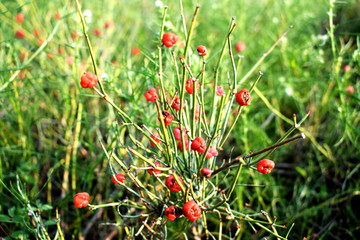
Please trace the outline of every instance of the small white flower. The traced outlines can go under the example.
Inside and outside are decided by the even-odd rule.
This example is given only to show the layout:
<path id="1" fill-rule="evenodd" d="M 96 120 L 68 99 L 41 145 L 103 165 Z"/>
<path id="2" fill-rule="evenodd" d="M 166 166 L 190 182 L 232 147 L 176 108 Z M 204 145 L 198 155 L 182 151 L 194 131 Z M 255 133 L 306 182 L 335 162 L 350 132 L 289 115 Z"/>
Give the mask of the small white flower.
<path id="1" fill-rule="evenodd" d="M 292 96 L 293 90 L 289 87 L 288 87 L 285 89 L 285 93 L 290 96 L 291 94 Z"/>
<path id="2" fill-rule="evenodd" d="M 83 13 L 84 18 L 86 22 L 87 23 L 91 23 L 92 19 L 92 14 L 91 10 L 87 9 L 86 9 Z"/>
<path id="3" fill-rule="evenodd" d="M 159 8 L 163 8 L 163 2 L 159 0 L 156 0 L 155 3 L 155 7 Z"/>
<path id="4" fill-rule="evenodd" d="M 101 79 L 106 80 L 108 79 L 108 77 L 107 73 L 102 73 L 101 75 Z"/>

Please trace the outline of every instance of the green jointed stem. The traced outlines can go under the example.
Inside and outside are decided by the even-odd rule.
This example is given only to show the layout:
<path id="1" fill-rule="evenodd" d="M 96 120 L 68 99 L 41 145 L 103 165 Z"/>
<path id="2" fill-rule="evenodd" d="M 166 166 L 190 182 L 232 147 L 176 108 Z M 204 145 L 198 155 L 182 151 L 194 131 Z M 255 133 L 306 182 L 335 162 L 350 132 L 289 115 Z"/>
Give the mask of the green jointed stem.
<path id="1" fill-rule="evenodd" d="M 104 95 L 106 95 L 105 91 L 103 87 L 101 79 L 98 75 L 98 71 L 96 61 L 93 52 L 92 47 L 88 34 L 87 35 L 86 25 L 81 9 L 80 5 L 78 0 L 75 0 L 76 2 L 78 12 L 81 19 L 83 30 L 85 36 L 89 51 L 92 61 L 95 75 L 97 75 L 99 80 L 98 81 L 101 91 Z"/>
<path id="2" fill-rule="evenodd" d="M 166 99 L 164 86 L 163 82 L 162 69 L 162 39 L 164 31 L 164 28 L 166 16 L 167 10 L 167 6 L 165 6 L 164 9 L 162 24 L 161 29 L 160 36 L 160 40 L 158 48 L 159 57 L 158 55 L 159 61 L 159 70 L 158 74 L 160 83 L 161 93 L 161 97 L 160 101 L 164 103 L 164 108 L 166 105 Z"/>
<path id="3" fill-rule="evenodd" d="M 212 105 L 211 111 L 210 126 L 212 126 L 215 118 L 216 106 L 216 99 L 217 101 L 216 94 L 216 87 L 218 84 L 218 80 L 220 65 L 222 61 L 223 57 L 225 53 L 225 49 L 228 42 L 229 37 L 228 37 L 234 29 L 235 19 L 235 17 L 233 17 L 230 24 L 229 30 L 225 39 L 223 45 L 219 58 L 217 64 L 215 68 L 215 79 L 213 92 Z"/>
<path id="4" fill-rule="evenodd" d="M 220 143 L 219 146 L 221 148 L 230 135 L 239 118 L 241 113 L 244 106 L 241 106 L 239 109 L 238 113 L 237 113 L 236 117 L 233 122 L 229 129 L 224 138 L 222 138 Z M 257 79 L 250 89 L 249 92 L 251 93 L 256 85 L 259 81 L 263 75 L 260 71 Z M 226 120 L 224 124 L 226 124 L 227 123 L 227 119 L 229 115 L 231 109 L 231 105 L 229 105 L 229 107 L 227 111 Z M 225 130 L 225 125 L 223 125 L 224 129 L 222 133 L 224 134 Z M 233 97 L 235 96 L 234 94 Z"/>
<path id="5" fill-rule="evenodd" d="M 179 120 L 179 124 L 181 136 L 182 148 L 182 152 L 185 165 L 186 169 L 187 167 L 186 151 L 186 147 L 183 129 L 183 115 L 184 101 L 186 82 L 186 68 L 187 67 L 183 66 L 183 76 L 181 90 L 180 101 Z M 192 21 L 187 39 L 185 48 L 184 53 L 184 60 L 187 55 L 190 43 L 190 41 L 194 27 L 199 8 L 199 5 L 197 5 Z"/>

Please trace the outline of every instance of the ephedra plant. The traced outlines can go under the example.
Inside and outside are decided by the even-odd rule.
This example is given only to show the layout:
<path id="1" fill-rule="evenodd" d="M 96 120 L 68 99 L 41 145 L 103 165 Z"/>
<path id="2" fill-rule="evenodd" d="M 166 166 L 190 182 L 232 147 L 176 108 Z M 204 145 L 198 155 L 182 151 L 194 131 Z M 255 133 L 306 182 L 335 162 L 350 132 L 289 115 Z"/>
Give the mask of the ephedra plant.
<path id="1" fill-rule="evenodd" d="M 239 118 L 244 108 L 252 107 L 251 100 L 254 95 L 254 91 L 263 74 L 260 72 L 253 83 L 249 84 L 249 79 L 259 65 L 287 33 L 291 26 L 259 60 L 248 73 L 239 80 L 237 74 L 240 58 L 236 62 L 233 54 L 231 36 L 236 27 L 235 18 L 231 20 L 228 32 L 224 34 L 224 41 L 214 71 L 206 71 L 206 59 L 208 52 L 206 46 L 193 46 L 191 40 L 199 10 L 199 5 L 195 11 L 188 31 L 181 11 L 186 43 L 183 51 L 176 51 L 172 49 L 179 42 L 179 38 L 175 33 L 165 30 L 165 22 L 168 9 L 164 8 L 162 25 L 159 36 L 155 59 L 157 71 L 153 86 L 143 93 L 142 101 L 147 101 L 150 110 L 156 111 L 156 128 L 150 129 L 154 124 L 137 123 L 108 95 L 100 77 L 85 23 L 78 0 L 76 2 L 94 69 L 82 74 L 80 84 L 84 88 L 90 88 L 98 94 L 118 112 L 118 127 L 127 129 L 128 134 L 126 139 L 117 140 L 122 151 L 116 147 L 101 145 L 107 157 L 112 174 L 108 179 L 119 186 L 119 191 L 128 191 L 130 196 L 112 203 L 95 203 L 86 192 L 76 194 L 74 201 L 77 208 L 88 207 L 92 210 L 107 207 L 114 207 L 124 223 L 123 227 L 130 240 L 138 237 L 158 239 L 191 238 L 219 239 L 239 236 L 242 229 L 238 228 L 240 221 L 247 222 L 256 234 L 260 229 L 279 239 L 286 239 L 291 229 L 279 234 L 277 228 L 287 228 L 284 224 L 278 226 L 265 211 L 253 214 L 249 214 L 235 207 L 233 193 L 242 172 L 255 170 L 259 174 L 269 174 L 276 164 L 276 160 L 269 159 L 271 153 L 278 147 L 304 137 L 304 135 L 290 136 L 306 118 L 308 114 L 298 123 L 294 116 L 294 125 L 273 145 L 261 150 L 234 157 L 224 150 L 235 125 L 240 123 Z M 229 76 L 227 86 L 219 84 L 220 67 L 225 56 L 230 58 L 232 66 L 232 80 Z M 163 69 L 165 59 L 171 59 L 174 71 L 175 81 L 165 80 Z M 195 53 L 202 62 L 200 70 L 191 66 L 190 60 Z M 225 222 L 233 222 L 234 231 L 223 230 Z M 230 183 L 224 188 L 218 188 L 222 178 Z M 148 146 L 144 146 L 138 138 L 148 138 Z M 246 46 L 242 43 L 238 43 L 235 48 L 240 51 Z M 138 224 L 127 224 L 127 219 L 135 219 Z M 218 159 L 219 151 L 226 161 Z M 164 58 L 163 54 L 170 54 L 171 58 Z M 237 113 L 232 118 L 232 113 L 235 108 Z M 136 130 L 136 136 L 132 134 Z"/>

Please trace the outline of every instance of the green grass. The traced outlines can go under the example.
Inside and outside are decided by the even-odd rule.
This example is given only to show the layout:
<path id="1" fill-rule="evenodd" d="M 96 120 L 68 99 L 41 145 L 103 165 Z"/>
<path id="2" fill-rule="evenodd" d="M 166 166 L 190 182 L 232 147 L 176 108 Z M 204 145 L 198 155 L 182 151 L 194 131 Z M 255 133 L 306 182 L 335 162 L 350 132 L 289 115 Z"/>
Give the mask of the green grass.
<path id="1" fill-rule="evenodd" d="M 295 26 L 241 87 L 249 88 L 257 77 L 257 71 L 262 71 L 264 75 L 257 86 L 264 99 L 254 92 L 252 106 L 245 109 L 218 160 L 236 156 L 259 150 L 273 144 L 290 128 L 294 112 L 299 120 L 310 110 L 310 116 L 302 126 L 307 136 L 307 140 L 292 143 L 276 150 L 269 158 L 276 162 L 276 168 L 271 175 L 261 175 L 250 169 L 245 168 L 237 183 L 261 185 L 266 187 L 237 187 L 232 200 L 235 210 L 250 213 L 268 212 L 271 217 L 277 216 L 277 223 L 288 228 L 278 230 L 283 237 L 294 222 L 289 239 L 315 238 L 324 239 L 355 239 L 359 232 L 359 128 L 359 55 L 358 8 L 355 1 L 334 4 L 335 52 L 331 50 L 331 38 L 327 37 L 329 28 L 328 13 L 330 6 L 327 1 L 280 1 L 262 0 L 250 1 L 199 1 L 200 9 L 191 45 L 192 54 L 192 70 L 197 73 L 202 66 L 195 48 L 201 44 L 208 47 L 206 83 L 208 90 L 213 80 L 213 73 L 231 18 L 235 15 L 237 25 L 232 38 L 233 44 L 241 40 L 247 44 L 238 73 L 238 79 L 242 78 L 246 73 L 290 25 Z M 129 133 L 146 146 L 149 141 L 131 127 L 129 131 L 115 123 L 121 122 L 114 110 L 93 91 L 82 89 L 79 83 L 82 72 L 93 70 L 74 1 L 12 1 L 0 2 L 0 179 L 4 182 L 0 186 L 0 235 L 6 239 L 33 239 L 36 233 L 27 214 L 30 209 L 40 214 L 52 240 L 56 235 L 55 208 L 59 209 L 62 229 L 67 239 L 77 239 L 82 235 L 88 238 L 105 239 L 111 232 L 118 231 L 117 235 L 120 240 L 127 235 L 131 225 L 136 223 L 135 219 L 121 218 L 112 207 L 92 212 L 87 209 L 76 209 L 72 203 L 75 192 L 88 191 L 93 203 L 113 202 L 129 196 L 129 192 L 120 190 L 109 181 L 112 174 L 100 143 L 101 139 L 109 149 L 115 146 L 120 154 L 126 154 L 117 141 L 122 138 L 125 145 L 130 145 Z M 155 7 L 154 1 L 83 1 L 82 9 L 92 10 L 92 22 L 87 26 L 100 73 L 106 73 L 110 78 L 102 80 L 106 90 L 113 100 L 138 123 L 145 123 L 151 129 L 157 128 L 156 109 L 145 101 L 143 93 L 151 87 L 158 85 L 156 52 L 163 10 Z M 177 1 L 163 1 L 169 6 L 165 30 L 175 32 L 184 42 L 184 35 Z M 165 85 L 169 86 L 176 78 L 170 52 L 165 48 L 163 55 Z M 232 67 L 227 51 L 220 69 L 219 82 L 227 91 L 227 71 L 232 78 Z M 40 37 L 46 39 L 53 32 L 53 38 L 27 66 L 23 65 L 38 51 L 39 45 L 33 34 L 34 29 L 40 29 Z M 242 239 L 266 237 L 268 233 L 259 230 L 257 236 L 246 222 L 241 222 Z M 197 1 L 184 1 L 184 12 L 188 30 Z M 223 218 L 223 235 L 234 235 L 236 229 L 233 221 Z M 217 214 L 209 213 L 210 229 L 214 232 L 218 231 Z M 25 21 L 20 24 L 14 21 L 18 12 L 24 12 Z M 136 45 L 143 53 L 139 56 L 131 56 L 131 50 Z M 20 29 L 25 32 L 24 40 L 15 38 L 15 32 Z M 104 29 L 103 25 L 108 20 L 114 21 L 115 28 Z M 169 223 L 169 236 L 177 231 L 176 223 Z M 26 79 L 19 79 L 15 74 L 18 69 L 26 74 Z M 99 28 L 102 33 L 100 38 L 91 33 L 94 28 Z M 345 90 L 350 84 L 356 89 L 352 95 Z M 68 56 L 75 58 L 72 66 L 65 63 Z M 342 67 L 348 63 L 352 71 L 344 73 Z M 70 37 L 74 31 L 80 32 L 76 41 Z M 139 172 L 141 177 L 150 184 L 152 180 Z M 53 19 L 57 11 L 63 17 L 59 20 Z M 219 185 L 225 188 L 231 183 L 227 180 Z M 183 52 L 178 43 L 174 49 Z M 25 59 L 21 61 L 19 53 L 25 54 Z M 46 53 L 52 53 L 52 59 L 47 58 Z M 169 87 L 168 92 L 173 93 L 176 89 Z M 18 183 L 24 196 L 19 195 Z M 58 54 L 59 46 L 65 51 Z"/>

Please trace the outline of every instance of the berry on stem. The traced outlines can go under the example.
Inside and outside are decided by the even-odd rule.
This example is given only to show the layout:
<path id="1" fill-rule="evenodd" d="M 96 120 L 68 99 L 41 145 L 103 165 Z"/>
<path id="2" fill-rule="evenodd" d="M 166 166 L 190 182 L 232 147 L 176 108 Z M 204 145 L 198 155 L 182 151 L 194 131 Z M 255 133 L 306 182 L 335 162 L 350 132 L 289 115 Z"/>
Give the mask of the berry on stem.
<path id="1" fill-rule="evenodd" d="M 206 156 L 207 159 L 214 157 L 218 155 L 218 152 L 215 147 L 211 146 L 210 146 L 209 150 Z"/>
<path id="2" fill-rule="evenodd" d="M 180 127 L 178 126 L 174 128 L 173 133 L 174 131 L 174 136 L 176 140 L 181 140 L 181 134 Z M 183 127 L 183 132 L 185 140 L 187 137 L 186 132 L 187 132 L 185 127 Z"/>
<path id="3" fill-rule="evenodd" d="M 18 13 L 16 16 L 16 20 L 18 23 L 22 23 L 24 20 L 24 15 L 22 13 Z"/>
<path id="4" fill-rule="evenodd" d="M 184 141 L 185 141 L 185 150 L 188 151 L 189 149 L 189 142 L 186 138 Z M 182 152 L 183 151 L 182 146 L 182 141 L 178 141 L 178 149 Z"/>
<path id="5" fill-rule="evenodd" d="M 94 73 L 90 72 L 86 72 L 81 76 L 81 80 L 80 85 L 84 88 L 92 88 L 97 84 L 98 80 L 98 78 Z"/>
<path id="6" fill-rule="evenodd" d="M 167 177 L 165 184 L 168 188 L 170 191 L 175 192 L 180 192 L 181 190 L 181 188 L 176 181 L 174 176 L 173 175 L 169 175 L 171 176 Z M 181 178 L 178 179 L 181 184 L 183 184 L 183 182 Z"/>
<path id="7" fill-rule="evenodd" d="M 16 30 L 16 37 L 20 39 L 24 38 L 24 32 L 22 30 L 18 30 L 17 32 Z"/>
<path id="8" fill-rule="evenodd" d="M 89 203 L 90 197 L 88 193 L 84 192 L 80 193 L 78 193 L 75 195 L 74 202 L 75 206 L 78 208 L 86 207 Z"/>
<path id="9" fill-rule="evenodd" d="M 189 219 L 190 221 L 194 221 L 200 218 L 201 216 L 202 211 L 200 207 L 195 201 L 191 200 L 191 201 L 186 202 L 183 207 L 183 215 Z"/>
<path id="10" fill-rule="evenodd" d="M 155 133 L 151 133 L 153 134 L 150 136 L 156 143 L 160 143 L 161 141 L 157 138 L 160 138 L 160 136 L 157 132 L 153 132 Z M 154 147 L 157 146 L 151 141 L 150 140 L 150 145 Z"/>
<path id="11" fill-rule="evenodd" d="M 171 108 L 176 109 L 178 112 L 180 109 L 180 98 L 179 96 L 175 96 L 175 97 L 172 103 Z M 185 103 L 183 106 L 184 109 L 185 105 Z"/>
<path id="12" fill-rule="evenodd" d="M 178 208 L 174 206 L 169 206 L 171 207 L 166 208 L 164 212 L 164 215 L 168 217 L 169 221 L 172 221 L 181 216 L 181 213 L 179 213 L 180 208 L 179 210 Z"/>
<path id="13" fill-rule="evenodd" d="M 201 171 L 202 176 L 206 177 L 207 178 L 211 177 L 213 171 L 209 168 L 203 168 Z"/>
<path id="14" fill-rule="evenodd" d="M 251 98 L 249 90 L 245 89 L 243 89 L 236 94 L 236 99 L 237 103 L 241 106 L 247 106 L 251 104 Z"/>
<path id="15" fill-rule="evenodd" d="M 133 56 L 137 56 L 140 55 L 141 52 L 140 52 L 139 48 L 135 47 L 133 47 L 131 51 L 131 53 Z"/>
<path id="16" fill-rule="evenodd" d="M 165 110 L 162 113 L 162 117 L 164 121 L 165 126 L 166 126 L 170 125 L 174 118 L 169 111 Z M 159 114 L 158 120 L 161 121 L 160 119 L 160 115 Z"/>
<path id="17" fill-rule="evenodd" d="M 169 32 L 168 33 L 164 33 L 162 38 L 162 42 L 165 46 L 169 48 L 173 46 L 178 40 L 180 38 L 173 33 Z"/>
<path id="18" fill-rule="evenodd" d="M 120 184 L 116 181 L 122 182 L 120 183 L 124 183 L 125 179 L 125 176 L 123 174 L 119 173 L 117 173 L 115 177 L 117 178 L 115 180 L 114 176 L 112 176 L 111 181 L 115 184 Z"/>
<path id="19" fill-rule="evenodd" d="M 225 91 L 224 90 L 221 86 L 217 86 L 216 89 L 216 95 L 219 96 L 224 96 L 225 95 Z"/>
<path id="20" fill-rule="evenodd" d="M 155 88 L 151 88 L 146 92 L 144 93 L 146 94 L 144 94 L 147 101 L 153 102 L 157 101 L 155 100 L 159 98 L 159 97 L 157 93 Z"/>
<path id="21" fill-rule="evenodd" d="M 40 33 L 38 29 L 35 29 L 33 32 L 33 33 L 35 37 L 39 37 Z"/>
<path id="22" fill-rule="evenodd" d="M 194 82 L 193 78 L 189 78 L 188 80 L 187 78 L 186 86 L 186 90 L 189 94 L 193 94 L 193 89 L 194 91 L 193 86 Z M 196 89 L 198 90 L 200 86 L 198 82 L 196 81 L 198 80 L 195 80 L 196 84 Z"/>
<path id="23" fill-rule="evenodd" d="M 200 56 L 204 56 L 202 57 L 206 56 L 207 52 L 207 50 L 205 46 L 201 45 L 199 45 L 197 49 L 197 51 L 199 55 Z"/>
<path id="24" fill-rule="evenodd" d="M 152 168 L 153 169 L 147 169 L 147 172 L 151 175 L 157 175 L 161 173 L 161 170 Z M 160 162 L 156 161 L 154 164 L 157 166 L 155 167 L 161 167 L 161 166 Z M 148 165 L 148 167 L 153 167 L 150 165 Z"/>
<path id="25" fill-rule="evenodd" d="M 269 174 L 273 169 L 275 167 L 275 163 L 272 160 L 264 159 L 260 161 L 259 161 L 257 166 L 257 170 L 261 173 L 265 174 Z"/>
<path id="26" fill-rule="evenodd" d="M 204 153 L 206 149 L 206 144 L 205 140 L 201 137 L 196 137 L 193 141 L 191 145 L 191 149 L 200 153 Z"/>

